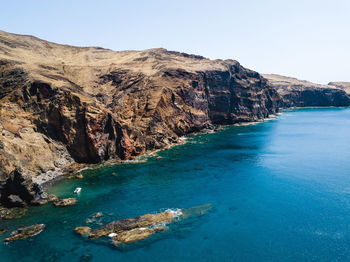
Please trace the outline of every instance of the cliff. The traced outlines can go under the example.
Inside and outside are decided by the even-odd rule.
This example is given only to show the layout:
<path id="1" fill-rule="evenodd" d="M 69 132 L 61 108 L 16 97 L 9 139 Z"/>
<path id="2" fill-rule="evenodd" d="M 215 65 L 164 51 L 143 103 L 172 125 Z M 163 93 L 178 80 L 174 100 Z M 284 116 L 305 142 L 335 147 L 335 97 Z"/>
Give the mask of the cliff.
<path id="1" fill-rule="evenodd" d="M 348 94 L 350 94 L 350 82 L 332 82 L 328 83 L 328 85 L 334 86 L 345 91 Z"/>
<path id="2" fill-rule="evenodd" d="M 159 49 L 117 52 L 97 47 L 76 47 L 52 43 L 30 36 L 16 35 L 0 31 L 0 158 L 1 202 L 9 206 L 13 206 L 37 203 L 42 193 L 39 185 L 56 176 L 66 167 L 73 163 L 98 163 L 114 159 L 131 159 L 138 155 L 178 143 L 181 136 L 207 129 L 213 129 L 217 125 L 260 120 L 278 111 L 281 97 L 271 85 L 258 73 L 242 67 L 236 60 L 210 60 L 203 57 Z"/>
<path id="3" fill-rule="evenodd" d="M 285 108 L 290 107 L 320 106 L 350 106 L 350 98 L 349 93 L 346 92 L 346 87 L 339 84 L 338 85 L 331 83 L 327 85 L 322 85 L 294 78 L 273 74 L 264 74 L 263 77 L 267 79 L 270 85 L 276 89 L 278 93 L 281 97 L 281 101 L 280 105 Z M 347 87 L 350 88 L 350 83 Z"/>

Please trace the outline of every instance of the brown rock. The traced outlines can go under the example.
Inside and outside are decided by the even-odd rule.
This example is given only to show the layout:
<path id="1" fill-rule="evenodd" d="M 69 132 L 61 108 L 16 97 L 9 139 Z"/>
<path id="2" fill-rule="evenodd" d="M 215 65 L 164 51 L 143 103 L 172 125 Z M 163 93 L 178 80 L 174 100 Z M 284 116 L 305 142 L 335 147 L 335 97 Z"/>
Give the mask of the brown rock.
<path id="1" fill-rule="evenodd" d="M 84 236 L 88 236 L 91 230 L 91 228 L 89 227 L 83 226 L 81 227 L 77 227 L 73 230 L 78 234 Z"/>
<path id="2" fill-rule="evenodd" d="M 48 201 L 50 202 L 54 202 L 60 199 L 59 198 L 59 197 L 53 194 L 49 194 L 48 197 Z"/>
<path id="3" fill-rule="evenodd" d="M 0 235 L 5 233 L 9 230 L 3 228 L 0 228 Z"/>
<path id="4" fill-rule="evenodd" d="M 261 120 L 278 111 L 279 96 L 261 75 L 242 66 L 235 60 L 212 60 L 199 56 L 159 49 L 117 52 L 96 47 L 82 48 L 55 44 L 30 36 L 15 35 L 0 31 L 0 49 L 7 51 L 0 55 L 0 138 L 2 144 L 0 148 L 0 180 L 7 178 L 16 167 L 22 166 L 29 179 L 49 170 L 58 169 L 75 162 L 86 163 L 98 163 L 115 159 L 132 159 L 141 154 L 171 146 L 179 142 L 179 137 L 191 133 L 215 128 L 215 125 Z M 57 177 L 58 172 L 39 181 L 45 183 Z"/>
<path id="5" fill-rule="evenodd" d="M 120 232 L 122 233 L 117 234 L 117 236 L 113 237 L 113 244 L 116 245 L 123 244 L 127 244 L 138 241 L 143 240 L 155 233 L 156 232 L 152 229 L 146 228 L 144 229 L 136 229 L 128 231 Z"/>
<path id="6" fill-rule="evenodd" d="M 348 94 L 350 94 L 350 82 L 331 82 L 329 83 L 328 84 L 328 85 L 337 87 L 338 88 L 345 91 Z"/>
<path id="7" fill-rule="evenodd" d="M 327 85 L 322 85 L 306 81 L 274 74 L 267 74 L 263 75 L 269 82 L 277 91 L 281 97 L 280 106 L 285 107 L 294 107 L 317 106 L 350 106 L 350 84 L 346 85 L 346 83 L 339 84 L 335 82 L 333 84 L 332 82 Z"/>
<path id="8" fill-rule="evenodd" d="M 159 224 L 164 223 L 162 224 L 167 224 L 173 221 L 176 217 L 173 213 L 169 211 L 164 212 L 155 214 L 148 214 L 135 218 L 123 219 L 109 223 L 98 229 L 92 231 L 89 236 L 91 238 L 99 238 L 105 236 L 107 236 L 112 233 L 116 233 L 118 234 L 122 232 L 131 230 L 139 228 L 145 228 L 153 226 Z"/>
<path id="9" fill-rule="evenodd" d="M 200 206 L 194 207 L 187 209 L 167 210 L 161 213 L 143 215 L 138 217 L 118 220 L 112 222 L 92 231 L 89 227 L 79 227 L 74 230 L 81 235 L 89 236 L 89 238 L 94 239 L 108 236 L 112 238 L 112 243 L 116 246 L 123 244 L 127 244 L 146 239 L 154 234 L 158 232 L 167 230 L 168 228 L 166 225 L 178 220 L 179 219 L 185 219 L 193 217 L 202 216 L 212 208 L 212 204 L 208 204 Z"/>
<path id="10" fill-rule="evenodd" d="M 60 199 L 53 202 L 54 206 L 59 207 L 64 207 L 74 205 L 77 203 L 77 199 L 75 198 L 67 198 L 63 199 Z"/>
<path id="11" fill-rule="evenodd" d="M 118 233 L 115 237 L 111 238 L 113 239 L 112 243 L 116 246 L 120 245 L 121 244 L 128 244 L 146 239 L 157 232 L 163 231 L 167 230 L 167 227 L 163 226 L 157 226 L 159 227 L 151 228 L 139 228 L 127 231 L 122 231 L 124 232 Z"/>
<path id="12" fill-rule="evenodd" d="M 45 226 L 44 224 L 36 224 L 31 226 L 25 227 L 21 227 L 11 233 L 5 240 L 5 242 L 9 242 L 21 239 L 26 239 L 26 238 L 34 236 L 40 233 L 44 230 Z"/>
<path id="13" fill-rule="evenodd" d="M 23 207 L 25 208 L 18 208 L 20 207 L 14 208 L 9 208 L 1 207 L 0 205 L 0 219 L 10 220 L 19 218 L 23 217 L 26 213 L 28 209 L 29 208 Z"/>

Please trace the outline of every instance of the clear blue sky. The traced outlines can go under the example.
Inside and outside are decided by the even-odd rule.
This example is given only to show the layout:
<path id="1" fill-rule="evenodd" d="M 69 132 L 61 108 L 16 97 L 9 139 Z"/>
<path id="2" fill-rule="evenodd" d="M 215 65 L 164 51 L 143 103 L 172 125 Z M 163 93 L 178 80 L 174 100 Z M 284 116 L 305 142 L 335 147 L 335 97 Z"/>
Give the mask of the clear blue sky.
<path id="1" fill-rule="evenodd" d="M 115 50 L 140 49 L 163 47 L 168 49 L 198 54 L 211 58 L 233 58 L 245 66 L 263 73 L 276 73 L 322 83 L 333 81 L 350 81 L 350 0 L 288 0 L 231 0 L 201 1 L 191 0 L 164 1 L 159 0 L 137 1 L 133 0 L 117 1 L 102 0 L 96 1 L 83 0 L 57 1 L 45 0 L 19 1 L 1 0 L 0 29 L 10 32 L 22 34 L 30 34 L 50 41 L 80 46 L 101 46 Z"/>

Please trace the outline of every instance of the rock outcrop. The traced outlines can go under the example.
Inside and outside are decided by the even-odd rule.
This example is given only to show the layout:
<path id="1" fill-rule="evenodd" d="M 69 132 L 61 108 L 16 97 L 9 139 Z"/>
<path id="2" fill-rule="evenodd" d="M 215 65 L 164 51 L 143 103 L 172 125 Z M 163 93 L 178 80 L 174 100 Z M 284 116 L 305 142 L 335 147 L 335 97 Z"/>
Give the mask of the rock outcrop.
<path id="1" fill-rule="evenodd" d="M 77 203 L 77 199 L 75 198 L 67 198 L 63 199 L 59 199 L 53 202 L 53 205 L 57 207 L 64 207 L 74 205 Z"/>
<path id="2" fill-rule="evenodd" d="M 203 57 L 159 49 L 117 52 L 97 47 L 89 47 L 85 48 L 54 44 L 31 36 L 16 35 L 0 31 L 0 181 L 6 181 L 10 173 L 18 167 L 22 169 L 28 184 L 40 184 L 61 174 L 61 169 L 72 163 L 97 163 L 117 159 L 131 159 L 138 155 L 154 150 L 165 148 L 179 142 L 179 137 L 190 133 L 213 128 L 217 125 L 261 120 L 277 112 L 280 98 L 275 89 L 258 73 L 242 67 L 236 60 L 210 60 Z M 12 205 L 21 205 L 30 203 L 35 194 L 29 189 L 29 195 L 11 198 L 9 190 L 1 199 Z M 51 173 L 49 177 L 41 175 Z"/>
<path id="3" fill-rule="evenodd" d="M 1 189 L 1 203 L 8 207 L 20 207 L 24 206 L 29 203 L 34 203 L 39 201 L 43 192 L 38 184 L 32 182 L 31 178 L 27 179 L 23 173 L 22 169 L 18 168 L 9 174 L 9 176 L 6 181 L 2 184 Z"/>
<path id="4" fill-rule="evenodd" d="M 86 226 L 82 226 L 80 227 L 76 227 L 74 230 L 76 233 L 82 236 L 88 236 L 90 234 L 91 230 L 91 228 Z"/>
<path id="5" fill-rule="evenodd" d="M 22 239 L 24 239 L 37 235 L 43 231 L 45 227 L 45 225 L 43 224 L 36 224 L 29 226 L 25 227 L 21 227 L 11 233 L 5 240 L 5 242 L 10 242 Z"/>
<path id="6" fill-rule="evenodd" d="M 27 208 L 20 207 L 8 208 L 7 208 L 0 206 L 0 219 L 8 220 L 15 219 L 22 217 L 26 214 L 27 210 Z"/>
<path id="7" fill-rule="evenodd" d="M 206 204 L 204 205 L 198 206 L 186 209 L 167 210 L 161 213 L 147 214 L 134 218 L 122 219 L 108 223 L 100 228 L 93 230 L 89 227 L 78 227 L 74 230 L 77 234 L 93 239 L 97 239 L 103 237 L 108 237 L 112 239 L 112 245 L 117 246 L 124 244 L 128 244 L 139 241 L 144 240 L 157 233 L 168 229 L 168 225 L 179 220 L 184 219 L 199 217 L 207 213 L 212 208 L 212 204 Z"/>
<path id="8" fill-rule="evenodd" d="M 285 108 L 290 107 L 322 106 L 350 106 L 350 95 L 346 91 L 346 87 L 345 83 L 336 85 L 335 83 L 330 83 L 327 85 L 322 85 L 289 77 L 282 76 L 273 74 L 264 74 L 263 76 L 267 79 L 271 85 L 275 88 L 281 97 L 281 101 L 280 106 Z M 348 87 L 350 88 L 350 83 Z"/>

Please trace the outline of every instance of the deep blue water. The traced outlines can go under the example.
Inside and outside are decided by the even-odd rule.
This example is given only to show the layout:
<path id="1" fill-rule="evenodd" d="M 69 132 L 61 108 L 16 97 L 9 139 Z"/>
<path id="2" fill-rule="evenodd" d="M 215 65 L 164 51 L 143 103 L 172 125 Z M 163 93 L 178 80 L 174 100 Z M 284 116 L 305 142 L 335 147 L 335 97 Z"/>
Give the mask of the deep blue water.
<path id="1" fill-rule="evenodd" d="M 287 262 L 318 261 L 350 261 L 350 108 L 329 108 L 325 109 L 302 109 L 286 111 L 275 120 L 250 126 L 228 127 L 214 134 L 195 135 L 189 138 L 188 143 L 159 153 L 162 159 L 150 158 L 147 163 L 119 165 L 84 171 L 84 179 L 61 181 L 52 188 L 52 192 L 62 197 L 74 196 L 73 191 L 78 185 L 83 188 L 76 206 L 56 209 L 50 205 L 31 208 L 27 216 L 15 221 L 1 221 L 0 225 L 12 230 L 21 225 L 29 225 L 35 223 L 44 223 L 48 226 L 41 234 L 31 239 L 0 245 L 0 261 L 162 261 L 214 261 L 265 262 L 280 261 Z M 85 240 L 72 232 L 75 227 L 85 225 L 85 220 L 98 211 L 105 214 L 103 222 L 157 212 L 170 208 L 187 208 L 207 203 L 213 204 L 213 210 L 203 216 L 173 226 L 170 231 L 126 248 L 116 249 L 106 243 Z M 0 242 L 5 238 L 6 234 L 0 236 Z"/>

